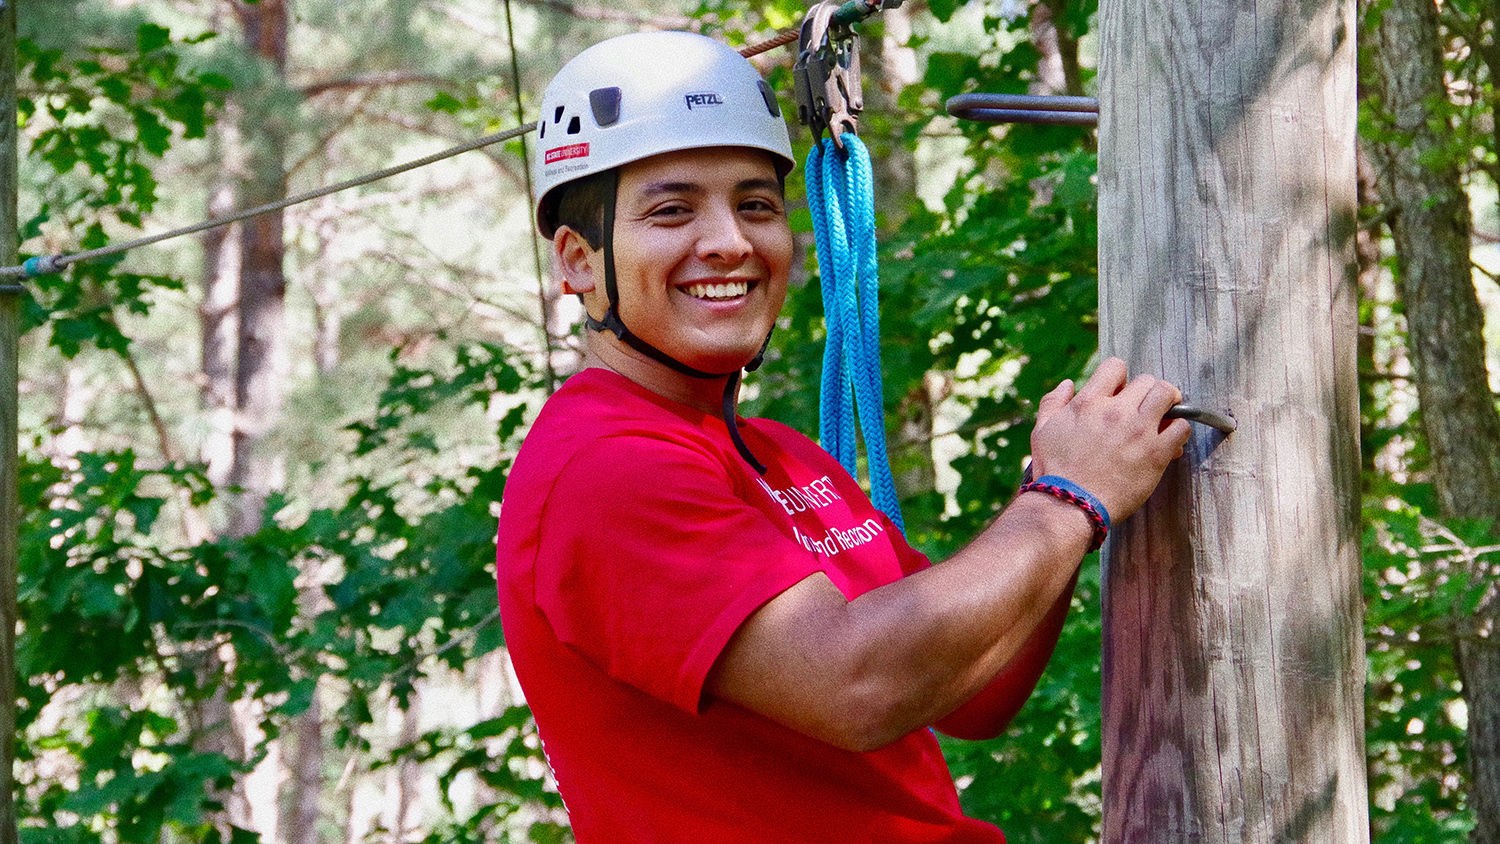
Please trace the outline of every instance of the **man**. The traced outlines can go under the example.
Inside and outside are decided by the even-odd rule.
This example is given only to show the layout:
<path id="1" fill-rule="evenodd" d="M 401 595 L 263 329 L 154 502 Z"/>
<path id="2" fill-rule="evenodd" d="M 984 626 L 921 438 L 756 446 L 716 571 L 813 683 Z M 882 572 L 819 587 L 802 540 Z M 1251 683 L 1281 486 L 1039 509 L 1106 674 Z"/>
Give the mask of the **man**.
<path id="1" fill-rule="evenodd" d="M 683 33 L 647 33 L 612 39 L 584 51 L 560 72 L 543 99 L 537 225 L 550 239 L 563 290 L 580 296 L 587 311 L 586 368 L 567 382 L 540 413 L 508 479 L 499 530 L 500 603 L 508 646 L 580 842 L 1000 842 L 996 828 L 965 817 L 930 726 L 965 738 L 997 735 L 1028 696 L 1055 643 L 1080 561 L 1108 524 L 1137 510 L 1188 438 L 1187 422 L 1161 423 L 1179 391 L 1147 375 L 1128 381 L 1123 363 L 1107 360 L 1082 389 L 1065 382 L 1042 399 L 1032 443 L 1034 469 L 1049 483 L 1021 495 L 964 550 L 937 567 L 911 548 L 834 459 L 785 426 L 733 414 L 740 369 L 757 364 L 783 302 L 794 252 L 781 185 L 794 160 L 774 97 L 748 62 L 711 39 Z"/>

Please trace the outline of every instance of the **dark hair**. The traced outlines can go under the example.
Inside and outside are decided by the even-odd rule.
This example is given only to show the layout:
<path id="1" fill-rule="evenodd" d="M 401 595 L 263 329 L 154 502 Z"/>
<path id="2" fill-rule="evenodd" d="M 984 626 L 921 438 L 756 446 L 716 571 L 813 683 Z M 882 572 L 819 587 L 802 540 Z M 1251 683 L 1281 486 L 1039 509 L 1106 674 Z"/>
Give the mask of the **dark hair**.
<path id="1" fill-rule="evenodd" d="M 558 186 L 546 196 L 544 212 L 550 216 L 555 228 L 565 226 L 573 229 L 581 235 L 591 248 L 598 249 L 604 240 L 605 210 L 609 194 L 617 186 L 613 170 L 605 170 Z"/>

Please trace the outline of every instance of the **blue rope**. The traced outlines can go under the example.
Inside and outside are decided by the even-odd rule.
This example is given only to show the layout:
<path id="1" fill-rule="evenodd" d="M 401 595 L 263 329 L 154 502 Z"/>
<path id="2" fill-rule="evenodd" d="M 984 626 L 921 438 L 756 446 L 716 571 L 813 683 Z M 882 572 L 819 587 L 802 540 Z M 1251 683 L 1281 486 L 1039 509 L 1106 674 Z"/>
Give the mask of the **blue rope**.
<path id="1" fill-rule="evenodd" d="M 872 502 L 904 532 L 904 526 L 886 447 L 880 356 L 879 302 L 872 175 L 868 150 L 858 138 L 847 133 L 842 137 L 847 151 L 841 155 L 830 138 L 810 150 L 806 167 L 807 189 L 817 249 L 827 332 L 820 398 L 820 436 L 823 446 L 853 475 L 857 476 L 855 419 L 865 444 Z"/>
<path id="2" fill-rule="evenodd" d="M 806 168 L 807 194 L 812 215 L 816 250 L 819 264 L 826 331 L 823 367 L 820 390 L 820 412 L 819 435 L 822 446 L 856 478 L 856 465 L 852 383 L 850 374 L 845 364 L 844 347 L 845 321 L 836 317 L 840 311 L 837 298 L 837 274 L 831 270 L 833 250 L 828 229 L 823 174 L 823 149 L 815 143 L 810 150 Z"/>

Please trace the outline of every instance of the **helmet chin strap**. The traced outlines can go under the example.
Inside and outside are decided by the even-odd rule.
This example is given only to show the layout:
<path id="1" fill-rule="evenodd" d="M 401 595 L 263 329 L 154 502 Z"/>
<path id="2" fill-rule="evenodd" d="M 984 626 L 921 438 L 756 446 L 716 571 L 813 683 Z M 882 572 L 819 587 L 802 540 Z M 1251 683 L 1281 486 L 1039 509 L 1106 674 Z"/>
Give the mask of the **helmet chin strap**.
<path id="1" fill-rule="evenodd" d="M 735 409 L 737 393 L 742 370 L 738 368 L 730 372 L 714 373 L 698 369 L 678 360 L 630 331 L 620 316 L 613 243 L 618 185 L 618 169 L 610 172 L 604 208 L 603 245 L 606 289 L 608 305 L 602 321 L 585 312 L 585 323 L 590 330 L 610 332 L 628 346 L 682 374 L 701 379 L 727 378 L 721 406 L 723 419 L 731 439 L 742 458 L 761 475 L 768 470 L 751 452 L 738 431 Z M 743 367 L 743 371 L 755 371 L 762 363 L 774 329 L 774 324 L 754 358 Z"/>

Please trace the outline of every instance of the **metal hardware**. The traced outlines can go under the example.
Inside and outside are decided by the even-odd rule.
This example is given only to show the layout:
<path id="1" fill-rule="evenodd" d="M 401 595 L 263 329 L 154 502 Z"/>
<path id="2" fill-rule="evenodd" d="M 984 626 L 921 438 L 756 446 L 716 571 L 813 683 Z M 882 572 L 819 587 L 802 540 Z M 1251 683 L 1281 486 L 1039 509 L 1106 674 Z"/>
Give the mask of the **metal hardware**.
<path id="1" fill-rule="evenodd" d="M 1088 97 L 1012 95 L 1002 94 L 964 94 L 952 97 L 945 104 L 947 113 L 958 118 L 993 123 L 1017 123 L 1097 126 L 1099 106 L 1097 99 Z M 1233 433 L 1237 428 L 1237 422 L 1230 415 L 1184 403 L 1175 405 L 1164 414 L 1165 419 L 1185 419 L 1207 425 L 1226 434 Z"/>
<path id="2" fill-rule="evenodd" d="M 816 142 L 821 139 L 824 129 L 828 130 L 840 150 L 844 148 L 841 136 L 846 132 L 857 133 L 859 113 L 863 106 L 859 61 L 858 38 L 850 23 L 837 20 L 840 14 L 860 20 L 877 10 L 861 0 L 853 0 L 841 6 L 832 0 L 827 0 L 809 11 L 803 22 L 799 42 L 799 57 L 794 67 L 795 90 L 799 121 L 808 126 Z"/>
<path id="3" fill-rule="evenodd" d="M 1038 96 L 976 93 L 958 95 L 951 98 L 945 104 L 947 113 L 958 118 L 990 123 L 1018 123 L 1062 125 L 1097 126 L 1099 106 L 1097 98 L 1064 96 Z"/>
<path id="4" fill-rule="evenodd" d="M 1183 403 L 1175 405 L 1164 414 L 1164 419 L 1185 419 L 1207 425 L 1226 434 L 1233 433 L 1237 428 L 1237 422 L 1229 415 L 1206 409 L 1198 406 Z"/>
<path id="5" fill-rule="evenodd" d="M 848 0 L 834 12 L 832 20 L 835 25 L 848 26 L 862 21 L 877 12 L 900 7 L 905 0 Z"/>

